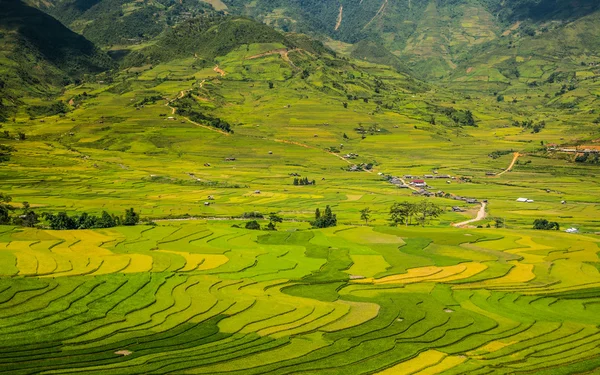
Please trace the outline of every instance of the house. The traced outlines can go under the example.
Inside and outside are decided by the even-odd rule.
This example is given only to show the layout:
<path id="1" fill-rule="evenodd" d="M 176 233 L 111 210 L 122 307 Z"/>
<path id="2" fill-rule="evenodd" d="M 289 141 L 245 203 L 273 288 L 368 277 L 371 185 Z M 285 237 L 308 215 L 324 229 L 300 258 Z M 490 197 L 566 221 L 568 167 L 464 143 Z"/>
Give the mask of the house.
<path id="1" fill-rule="evenodd" d="M 455 207 L 452 207 L 452 211 L 455 212 L 465 212 L 465 210 L 457 206 L 453 206 Z"/>
<path id="2" fill-rule="evenodd" d="M 426 179 L 430 179 L 435 177 L 433 175 L 429 175 L 428 174 L 424 175 L 425 180 Z"/>
<path id="3" fill-rule="evenodd" d="M 427 184 L 424 180 L 420 180 L 414 180 L 410 183 L 416 187 L 426 187 L 427 185 Z"/>
<path id="4" fill-rule="evenodd" d="M 495 176 L 496 174 L 497 173 L 491 172 L 486 172 L 486 176 Z"/>
<path id="5" fill-rule="evenodd" d="M 446 174 L 442 175 L 438 175 L 434 177 L 436 178 L 443 179 L 451 179 L 451 176 Z"/>
<path id="6" fill-rule="evenodd" d="M 210 195 L 209 195 L 207 199 L 210 200 L 215 200 L 214 196 Z"/>
<path id="7" fill-rule="evenodd" d="M 576 228 L 570 228 L 564 231 L 567 233 L 571 233 L 572 234 L 579 233 L 579 230 Z"/>
<path id="8" fill-rule="evenodd" d="M 470 204 L 474 204 L 478 203 L 477 199 L 467 199 L 466 202 Z"/>
<path id="9" fill-rule="evenodd" d="M 204 206 L 210 206 L 210 202 L 204 202 Z"/>
<path id="10" fill-rule="evenodd" d="M 261 191 L 259 190 L 257 190 L 253 193 L 257 194 L 261 194 Z"/>
<path id="11" fill-rule="evenodd" d="M 528 202 L 528 198 L 519 198 L 515 201 L 519 202 L 524 203 Z"/>
<path id="12" fill-rule="evenodd" d="M 237 159 L 233 157 L 229 157 L 231 158 L 226 158 L 225 161 L 234 161 Z"/>

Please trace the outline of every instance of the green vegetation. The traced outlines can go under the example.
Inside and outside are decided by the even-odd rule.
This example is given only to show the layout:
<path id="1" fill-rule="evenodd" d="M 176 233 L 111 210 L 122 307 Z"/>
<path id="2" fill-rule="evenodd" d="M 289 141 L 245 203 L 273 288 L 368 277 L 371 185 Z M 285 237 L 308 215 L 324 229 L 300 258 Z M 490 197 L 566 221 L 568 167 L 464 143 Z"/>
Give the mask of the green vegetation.
<path id="1" fill-rule="evenodd" d="M 546 219 L 536 219 L 533 224 L 533 229 L 540 230 L 560 230 L 560 226 L 559 223 L 555 222 L 550 222 Z"/>
<path id="2" fill-rule="evenodd" d="M 598 154 L 600 82 L 596 3 L 586 0 L 561 4 L 544 0 L 360 1 L 209 0 L 220 12 L 198 1 L 31 0 L 27 3 L 54 14 L 73 30 L 93 39 L 116 60 L 104 65 L 105 54 L 79 36 L 71 42 L 94 47 L 72 66 L 52 63 L 22 41 L 17 25 L 0 37 L 0 72 L 1 166 L 0 193 L 0 372 L 10 374 L 293 374 L 571 374 L 596 372 L 599 365 L 600 269 Z M 324 40 L 326 45 L 296 32 L 304 31 Z M 71 36 L 61 25 L 48 23 Z"/>

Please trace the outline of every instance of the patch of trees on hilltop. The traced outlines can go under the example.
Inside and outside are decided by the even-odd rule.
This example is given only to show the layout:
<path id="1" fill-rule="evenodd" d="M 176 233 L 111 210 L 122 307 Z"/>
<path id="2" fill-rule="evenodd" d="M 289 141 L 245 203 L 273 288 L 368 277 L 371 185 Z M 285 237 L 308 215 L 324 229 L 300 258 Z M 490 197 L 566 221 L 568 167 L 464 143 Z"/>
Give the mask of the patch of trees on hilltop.
<path id="1" fill-rule="evenodd" d="M 207 125 L 233 134 L 234 132 L 230 124 L 225 120 L 202 113 L 200 107 L 190 93 L 170 104 L 176 108 L 178 114 L 187 117 L 192 121 Z"/>

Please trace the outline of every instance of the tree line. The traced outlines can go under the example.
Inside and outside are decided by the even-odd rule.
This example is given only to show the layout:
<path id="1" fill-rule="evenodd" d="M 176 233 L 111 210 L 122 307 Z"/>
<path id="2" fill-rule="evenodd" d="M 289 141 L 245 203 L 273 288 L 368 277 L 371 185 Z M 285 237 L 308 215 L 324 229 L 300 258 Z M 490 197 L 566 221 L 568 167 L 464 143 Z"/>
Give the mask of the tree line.
<path id="1" fill-rule="evenodd" d="M 313 179 L 314 180 L 310 180 L 306 177 L 304 178 L 294 178 L 293 183 L 294 186 L 314 185 L 316 185 L 316 181 Z"/>
<path id="2" fill-rule="evenodd" d="M 406 201 L 402 202 L 397 202 L 392 205 L 390 209 L 390 221 L 392 226 L 403 225 L 412 225 L 413 221 L 422 226 L 427 225 L 431 220 L 440 216 L 444 211 L 441 207 L 428 200 L 425 200 L 419 203 L 411 203 Z"/>
<path id="3" fill-rule="evenodd" d="M 105 211 L 102 212 L 100 216 L 91 215 L 86 212 L 69 216 L 66 212 L 52 213 L 45 212 L 40 215 L 32 209 L 28 202 L 22 202 L 21 212 L 17 212 L 17 208 L 12 205 L 12 197 L 11 197 L 0 192 L 0 225 L 16 225 L 26 227 L 34 227 L 40 223 L 40 218 L 44 220 L 48 223 L 48 227 L 53 230 L 66 230 L 87 229 L 110 228 L 122 225 L 126 226 L 130 226 L 138 224 L 140 220 L 139 214 L 135 212 L 133 208 L 127 209 L 124 216 L 112 215 Z"/>

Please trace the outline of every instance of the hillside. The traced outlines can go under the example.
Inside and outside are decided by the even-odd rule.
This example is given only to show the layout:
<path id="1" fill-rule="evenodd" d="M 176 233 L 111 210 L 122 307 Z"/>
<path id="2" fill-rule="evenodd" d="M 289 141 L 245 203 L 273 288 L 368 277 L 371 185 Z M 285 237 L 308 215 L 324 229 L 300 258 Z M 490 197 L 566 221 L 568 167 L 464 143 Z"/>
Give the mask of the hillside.
<path id="1" fill-rule="evenodd" d="M 341 3 L 337 0 L 313 1 L 283 1 L 259 0 L 250 2 L 245 0 L 227 0 L 228 9 L 252 16 L 285 31 L 290 30 L 318 35 L 353 44 L 362 41 L 371 41 L 386 49 L 423 77 L 440 78 L 453 71 L 457 64 L 476 55 L 481 47 L 498 40 L 512 31 L 525 35 L 541 30 L 557 28 L 599 10 L 600 4 L 594 0 L 582 0 L 574 2 L 559 2 L 552 0 L 525 0 L 508 2 L 496 0 L 443 0 L 401 0 L 397 1 L 377 0 L 352 0 Z M 372 61 L 380 61 L 381 51 L 373 50 Z M 364 57 L 364 46 L 357 47 L 356 55 Z"/>
<path id="2" fill-rule="evenodd" d="M 152 39 L 171 26 L 197 16 L 213 12 L 213 8 L 205 3 L 193 0 L 171 1 L 160 0 L 154 1 L 102 0 L 29 0 L 29 3 L 37 7 L 51 15 L 73 30 L 79 33 L 98 45 L 103 47 L 110 46 L 125 46 L 145 42 Z"/>
<path id="3" fill-rule="evenodd" d="M 49 374 L 121 375 L 158 374 L 279 375 L 423 375 L 596 374 L 600 368 L 600 71 L 597 12 L 583 0 L 575 0 L 542 13 L 545 0 L 343 0 L 205 0 L 30 0 L 61 14 L 66 25 L 91 37 L 118 62 L 114 63 L 91 42 L 36 9 L 0 0 L 0 129 L 0 373 L 14 375 Z M 198 7 L 198 14 L 176 13 L 179 6 Z"/>
<path id="4" fill-rule="evenodd" d="M 5 114 L 8 107 L 14 108 L 19 102 L 21 96 L 46 96 L 59 92 L 62 86 L 87 74 L 98 73 L 113 66 L 111 59 L 85 38 L 73 32 L 48 15 L 17 0 L 0 0 L 0 7 L 0 70 L 0 89 L 3 93 L 2 102 Z"/>
<path id="5" fill-rule="evenodd" d="M 282 43 L 291 45 L 282 34 L 263 24 L 250 19 L 215 15 L 198 17 L 182 22 L 159 37 L 149 46 L 133 52 L 126 57 L 124 64 L 128 66 L 167 62 L 176 58 L 193 57 L 200 59 L 198 65 L 211 64 L 213 59 L 218 56 L 224 56 L 232 50 L 245 44 L 258 43 Z"/>

